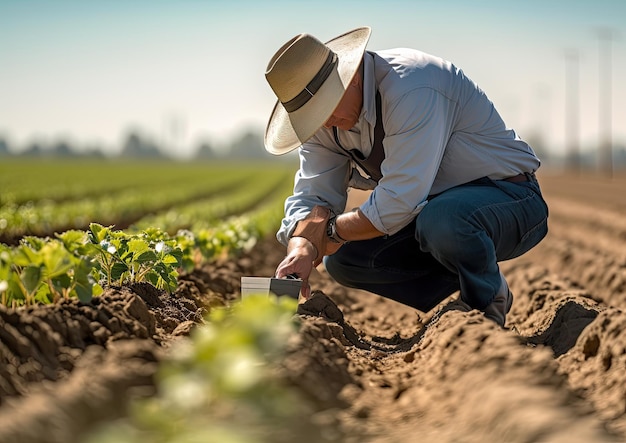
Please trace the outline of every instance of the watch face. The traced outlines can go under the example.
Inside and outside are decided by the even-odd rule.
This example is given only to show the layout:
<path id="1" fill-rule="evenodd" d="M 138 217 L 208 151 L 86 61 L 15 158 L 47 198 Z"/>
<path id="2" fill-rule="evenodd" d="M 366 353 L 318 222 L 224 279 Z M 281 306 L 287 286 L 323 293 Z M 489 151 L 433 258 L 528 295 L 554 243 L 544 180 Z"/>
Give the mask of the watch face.
<path id="1" fill-rule="evenodd" d="M 332 237 L 332 231 L 333 231 L 331 222 L 329 220 L 329 223 L 327 225 L 326 234 L 328 237 Z"/>
<path id="2" fill-rule="evenodd" d="M 336 235 L 335 226 L 335 218 L 331 218 L 328 222 L 327 227 L 327 236 L 329 237 L 330 241 L 335 243 L 339 243 L 339 240 L 336 238 L 335 233 Z"/>

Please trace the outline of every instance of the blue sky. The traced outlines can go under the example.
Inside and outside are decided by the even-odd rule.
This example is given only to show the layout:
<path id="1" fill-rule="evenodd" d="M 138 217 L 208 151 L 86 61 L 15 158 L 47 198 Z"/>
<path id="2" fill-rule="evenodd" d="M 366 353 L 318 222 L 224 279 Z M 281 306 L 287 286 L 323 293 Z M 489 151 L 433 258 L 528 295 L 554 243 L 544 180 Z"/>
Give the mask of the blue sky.
<path id="1" fill-rule="evenodd" d="M 372 50 L 403 46 L 417 48 L 452 61 L 485 90 L 508 123 L 524 137 L 538 132 L 553 151 L 563 152 L 566 141 L 566 79 L 574 64 L 566 62 L 566 50 L 578 53 L 580 139 L 583 146 L 596 146 L 599 132 L 600 44 L 595 29 L 606 26 L 616 32 L 612 44 L 612 124 L 614 140 L 626 143 L 626 87 L 620 80 L 626 77 L 626 2 L 617 0 L 570 1 L 463 1 L 429 0 L 345 1 L 227 0 L 223 1 L 159 0 L 59 1 L 0 0 L 0 137 L 6 137 L 12 145 L 22 145 L 37 140 L 49 143 L 66 139 L 78 145 L 98 146 L 115 152 L 128 129 L 134 128 L 186 156 L 201 138 L 219 145 L 243 129 L 264 127 L 275 99 L 264 78 L 265 66 L 277 48 L 299 32 L 309 32 L 324 41 L 358 26 L 369 25 L 374 29 L 368 48 Z"/>

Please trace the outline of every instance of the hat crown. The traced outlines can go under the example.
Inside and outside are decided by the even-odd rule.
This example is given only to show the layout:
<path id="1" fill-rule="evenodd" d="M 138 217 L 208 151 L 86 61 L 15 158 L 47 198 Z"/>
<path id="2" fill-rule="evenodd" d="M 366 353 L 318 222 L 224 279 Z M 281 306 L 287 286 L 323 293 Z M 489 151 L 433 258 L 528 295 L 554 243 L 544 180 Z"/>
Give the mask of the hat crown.
<path id="1" fill-rule="evenodd" d="M 278 100 L 275 104 L 266 128 L 264 142 L 267 151 L 276 155 L 284 154 L 295 149 L 313 136 L 315 132 L 321 128 L 335 110 L 362 62 L 365 49 L 371 33 L 371 27 L 360 27 L 332 39 L 324 44 L 314 37 L 305 33 L 297 35 L 282 46 L 275 54 L 267 65 L 265 76 Z"/>
<path id="2" fill-rule="evenodd" d="M 313 36 L 305 33 L 293 38 L 280 48 L 268 64 L 265 76 L 267 80 L 279 101 L 288 102 L 302 92 L 318 73 L 325 63 L 331 50 L 324 44 Z"/>

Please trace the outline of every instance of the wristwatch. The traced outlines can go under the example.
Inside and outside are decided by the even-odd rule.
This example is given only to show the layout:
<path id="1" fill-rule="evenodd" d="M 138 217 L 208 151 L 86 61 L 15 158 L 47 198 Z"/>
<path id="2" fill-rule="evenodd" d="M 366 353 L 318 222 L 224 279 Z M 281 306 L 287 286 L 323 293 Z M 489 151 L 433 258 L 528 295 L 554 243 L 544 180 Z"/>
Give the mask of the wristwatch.
<path id="1" fill-rule="evenodd" d="M 341 244 L 347 243 L 347 240 L 343 239 L 336 231 L 336 216 L 332 216 L 329 220 L 327 224 L 326 234 L 329 238 L 331 242 Z"/>

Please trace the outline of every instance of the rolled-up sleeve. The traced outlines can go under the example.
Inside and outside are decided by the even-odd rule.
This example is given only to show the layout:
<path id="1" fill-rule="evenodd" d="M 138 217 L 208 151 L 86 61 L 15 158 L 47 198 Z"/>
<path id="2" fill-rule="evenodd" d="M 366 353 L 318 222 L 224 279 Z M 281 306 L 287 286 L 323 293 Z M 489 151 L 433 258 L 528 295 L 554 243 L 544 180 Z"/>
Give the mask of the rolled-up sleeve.
<path id="1" fill-rule="evenodd" d="M 408 224 L 416 217 L 427 202 L 427 197 L 434 181 L 453 127 L 456 104 L 440 93 L 430 88 L 418 88 L 405 94 L 393 103 L 384 103 L 383 114 L 383 123 L 386 135 L 383 141 L 385 157 L 380 168 L 383 176 L 367 201 L 362 204 L 360 208 L 363 213 L 378 230 L 386 234 L 394 234 Z"/>
<path id="2" fill-rule="evenodd" d="M 285 202 L 285 215 L 276 236 L 280 243 L 286 245 L 298 221 L 306 217 L 315 205 L 322 205 L 332 208 L 336 213 L 340 213 L 344 210 L 347 198 L 347 189 L 350 172 L 350 160 L 346 155 L 336 152 L 313 141 L 309 141 L 299 148 L 300 167 L 295 177 L 293 195 L 287 198 Z"/>

